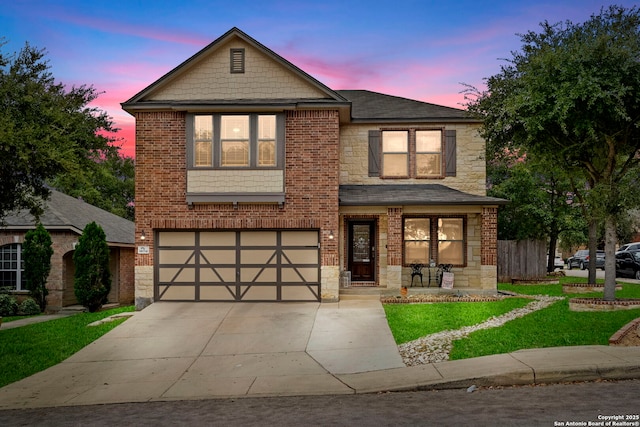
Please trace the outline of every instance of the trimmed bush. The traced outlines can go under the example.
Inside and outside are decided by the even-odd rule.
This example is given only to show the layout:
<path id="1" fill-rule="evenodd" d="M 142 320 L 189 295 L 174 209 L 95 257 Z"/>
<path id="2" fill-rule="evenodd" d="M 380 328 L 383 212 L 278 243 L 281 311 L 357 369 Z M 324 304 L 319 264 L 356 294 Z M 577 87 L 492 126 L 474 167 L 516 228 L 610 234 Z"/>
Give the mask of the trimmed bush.
<path id="1" fill-rule="evenodd" d="M 44 312 L 46 307 L 46 297 L 48 293 L 46 286 L 47 279 L 51 268 L 51 257 L 53 253 L 52 243 L 50 235 L 42 224 L 38 224 L 35 230 L 31 230 L 26 233 L 23 246 L 24 272 L 26 280 L 26 286 L 33 298 L 39 306 L 39 311 Z"/>
<path id="2" fill-rule="evenodd" d="M 19 315 L 36 315 L 41 313 L 40 307 L 36 301 L 32 298 L 27 298 L 19 305 L 18 312 Z"/>
<path id="3" fill-rule="evenodd" d="M 106 240 L 105 234 L 102 228 L 93 221 L 85 227 L 74 252 L 73 258 L 75 265 L 75 294 L 79 303 L 86 307 L 90 312 L 98 311 L 106 301 L 111 287 L 111 277 L 109 269 L 109 249 Z"/>
<path id="4" fill-rule="evenodd" d="M 18 304 L 16 300 L 13 296 L 6 294 L 0 294 L 0 316 L 12 316 L 16 314 L 18 310 Z"/>

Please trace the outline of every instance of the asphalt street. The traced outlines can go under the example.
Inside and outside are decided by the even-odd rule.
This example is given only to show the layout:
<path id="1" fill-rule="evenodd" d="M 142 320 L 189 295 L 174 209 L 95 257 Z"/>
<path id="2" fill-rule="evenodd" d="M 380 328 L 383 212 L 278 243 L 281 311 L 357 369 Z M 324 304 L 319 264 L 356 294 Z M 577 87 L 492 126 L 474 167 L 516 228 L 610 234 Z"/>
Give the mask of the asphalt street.
<path id="1" fill-rule="evenodd" d="M 462 389 L 434 391 L 349 395 L 222 399 L 62 407 L 0 411 L 0 426 L 54 426 L 59 427 L 87 425 L 96 426 L 251 426 L 318 426 L 322 425 L 343 426 L 467 426 L 520 426 L 619 425 L 640 426 L 638 398 L 640 394 L 640 380 L 614 382 L 588 382 L 556 385 L 495 388 L 480 388 L 472 392 Z M 613 421 L 627 423 L 614 425 Z"/>

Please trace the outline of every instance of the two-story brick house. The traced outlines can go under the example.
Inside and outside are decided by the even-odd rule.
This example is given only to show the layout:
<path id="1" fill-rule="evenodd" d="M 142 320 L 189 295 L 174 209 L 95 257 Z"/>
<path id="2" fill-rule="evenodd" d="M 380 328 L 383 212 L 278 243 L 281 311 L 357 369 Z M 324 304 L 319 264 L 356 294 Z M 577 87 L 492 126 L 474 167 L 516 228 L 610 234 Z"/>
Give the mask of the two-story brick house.
<path id="1" fill-rule="evenodd" d="M 454 264 L 455 288 L 480 291 L 496 290 L 496 212 L 501 200 L 485 196 L 484 142 L 477 133 L 479 123 L 462 110 L 361 90 L 334 91 L 235 27 L 121 105 L 136 118 L 136 306 L 143 307 L 154 301 L 336 301 L 339 297 L 340 272 L 350 271 L 352 285 L 397 289 L 409 282 L 411 262 Z"/>

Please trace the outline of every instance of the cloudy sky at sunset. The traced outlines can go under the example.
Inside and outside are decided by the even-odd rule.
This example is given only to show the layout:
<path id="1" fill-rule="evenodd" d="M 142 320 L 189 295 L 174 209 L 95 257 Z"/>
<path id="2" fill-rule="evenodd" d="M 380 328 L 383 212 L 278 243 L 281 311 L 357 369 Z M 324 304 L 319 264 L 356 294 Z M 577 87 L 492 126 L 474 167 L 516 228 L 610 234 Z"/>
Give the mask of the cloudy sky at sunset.
<path id="1" fill-rule="evenodd" d="M 134 120 L 119 105 L 233 27 L 237 27 L 333 89 L 365 89 L 460 108 L 463 101 L 462 82 L 482 88 L 483 79 L 497 73 L 502 61 L 521 46 L 517 33 L 539 29 L 538 24 L 545 20 L 553 23 L 566 20 L 580 23 L 610 4 L 632 7 L 637 1 L 549 0 L 530 1 L 506 0 L 457 0 L 394 0 L 255 1 L 247 0 L 125 1 L 5 0 L 0 8 L 0 35 L 7 43 L 0 49 L 6 54 L 20 50 L 27 41 L 34 47 L 45 48 L 56 80 L 69 85 L 91 84 L 102 93 L 94 105 L 108 113 L 120 129 L 119 135 L 123 155 L 134 156 Z"/>

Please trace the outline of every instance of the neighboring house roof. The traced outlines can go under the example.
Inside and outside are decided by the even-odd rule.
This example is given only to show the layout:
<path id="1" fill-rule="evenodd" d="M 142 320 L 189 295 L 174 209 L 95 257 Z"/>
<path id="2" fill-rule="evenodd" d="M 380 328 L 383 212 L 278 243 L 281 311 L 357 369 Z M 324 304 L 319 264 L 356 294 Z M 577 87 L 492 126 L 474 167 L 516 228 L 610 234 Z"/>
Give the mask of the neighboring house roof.
<path id="1" fill-rule="evenodd" d="M 449 121 L 462 122 L 482 122 L 476 118 L 472 117 L 467 111 L 463 110 L 385 94 L 364 90 L 339 90 L 338 92 L 352 103 L 351 116 L 353 122 L 399 122 L 418 121 L 422 123 L 431 121 L 436 122 L 445 122 Z"/>
<path id="2" fill-rule="evenodd" d="M 112 244 L 131 245 L 135 244 L 135 227 L 133 222 L 75 198 L 51 189 L 51 198 L 46 201 L 44 211 L 40 218 L 41 223 L 48 231 L 57 230 L 69 230 L 81 234 L 86 225 L 94 221 L 101 226 L 105 233 L 107 242 Z M 1 229 L 35 229 L 35 220 L 28 210 L 23 210 L 5 217 L 5 226 Z"/>
<path id="3" fill-rule="evenodd" d="M 509 202 L 504 199 L 470 194 L 455 190 L 440 184 L 406 184 L 402 185 L 339 185 L 339 205 L 344 206 L 402 205 L 502 205 Z"/>

